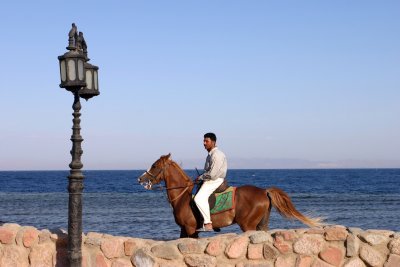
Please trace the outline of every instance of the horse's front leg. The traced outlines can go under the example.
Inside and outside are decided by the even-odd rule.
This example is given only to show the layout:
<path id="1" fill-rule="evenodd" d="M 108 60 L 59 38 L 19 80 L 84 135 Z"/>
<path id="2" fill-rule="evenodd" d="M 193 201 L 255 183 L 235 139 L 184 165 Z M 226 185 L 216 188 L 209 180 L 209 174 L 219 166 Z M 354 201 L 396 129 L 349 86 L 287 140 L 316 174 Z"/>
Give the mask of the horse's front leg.
<path id="1" fill-rule="evenodd" d="M 188 235 L 186 231 L 185 227 L 182 226 L 181 229 L 180 238 L 184 238 L 188 237 Z"/>
<path id="2" fill-rule="evenodd" d="M 196 232 L 196 230 L 192 227 L 188 227 L 182 226 L 181 229 L 180 238 L 188 238 L 186 237 L 194 238 L 198 238 L 198 232 Z"/>

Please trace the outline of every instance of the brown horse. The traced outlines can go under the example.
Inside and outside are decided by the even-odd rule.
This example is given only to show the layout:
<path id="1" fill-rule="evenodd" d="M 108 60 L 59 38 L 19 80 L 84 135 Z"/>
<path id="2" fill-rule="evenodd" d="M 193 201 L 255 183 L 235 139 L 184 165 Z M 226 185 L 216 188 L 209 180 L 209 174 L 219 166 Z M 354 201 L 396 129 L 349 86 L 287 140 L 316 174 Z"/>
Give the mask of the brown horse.
<path id="1" fill-rule="evenodd" d="M 271 205 L 274 206 L 281 215 L 289 219 L 296 219 L 309 226 L 313 227 L 321 225 L 319 218 L 312 218 L 305 216 L 296 210 L 288 195 L 280 189 L 276 188 L 263 189 L 249 185 L 237 187 L 235 201 L 235 208 L 221 213 L 211 215 L 213 226 L 216 229 L 228 226 L 237 223 L 240 227 L 242 231 L 255 230 L 262 230 L 267 231 L 268 227 Z M 173 212 L 176 223 L 180 226 L 181 230 L 180 237 L 198 237 L 196 230 L 199 226 L 199 217 L 196 210 L 192 208 L 191 204 L 192 200 L 192 191 L 194 184 L 190 177 L 182 170 L 178 164 L 171 160 L 169 155 L 162 156 L 156 162 L 152 164 L 151 168 L 138 178 L 139 183 L 143 185 L 146 189 L 152 189 L 153 185 L 159 184 L 164 179 L 168 199 L 173 208 Z"/>

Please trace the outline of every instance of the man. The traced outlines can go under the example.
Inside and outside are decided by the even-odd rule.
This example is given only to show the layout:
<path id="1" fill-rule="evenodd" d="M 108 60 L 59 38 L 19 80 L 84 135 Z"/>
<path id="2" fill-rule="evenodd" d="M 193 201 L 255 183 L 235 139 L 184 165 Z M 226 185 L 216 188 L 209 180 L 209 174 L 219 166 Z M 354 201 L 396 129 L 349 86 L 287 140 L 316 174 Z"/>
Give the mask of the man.
<path id="1" fill-rule="evenodd" d="M 212 223 L 210 217 L 210 209 L 208 201 L 209 196 L 222 184 L 226 176 L 227 172 L 227 163 L 226 158 L 224 153 L 217 148 L 216 143 L 217 139 L 215 133 L 206 133 L 204 136 L 203 144 L 208 153 L 206 160 L 204 169 L 204 173 L 197 178 L 199 180 L 203 180 L 203 184 L 194 199 L 197 206 L 204 219 L 204 224 L 203 228 L 197 230 L 199 231 L 212 231 L 213 229 Z"/>

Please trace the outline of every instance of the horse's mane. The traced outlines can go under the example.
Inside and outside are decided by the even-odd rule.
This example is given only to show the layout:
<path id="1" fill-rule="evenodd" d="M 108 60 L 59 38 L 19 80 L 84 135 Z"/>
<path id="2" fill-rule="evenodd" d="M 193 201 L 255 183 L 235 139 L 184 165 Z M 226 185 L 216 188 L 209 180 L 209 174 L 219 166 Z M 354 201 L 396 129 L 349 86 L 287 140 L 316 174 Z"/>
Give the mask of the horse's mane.
<path id="1" fill-rule="evenodd" d="M 192 180 L 183 170 L 175 161 L 171 160 L 171 165 L 173 165 L 185 178 L 185 179 L 190 181 Z"/>

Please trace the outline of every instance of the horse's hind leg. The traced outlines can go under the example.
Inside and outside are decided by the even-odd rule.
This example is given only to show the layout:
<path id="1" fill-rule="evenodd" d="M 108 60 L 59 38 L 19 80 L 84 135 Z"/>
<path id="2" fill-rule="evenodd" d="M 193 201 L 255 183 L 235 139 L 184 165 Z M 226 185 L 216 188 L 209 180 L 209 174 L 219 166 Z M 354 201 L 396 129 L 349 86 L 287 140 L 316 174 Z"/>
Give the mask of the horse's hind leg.
<path id="1" fill-rule="evenodd" d="M 260 224 L 260 222 L 264 220 L 265 215 L 261 215 L 262 214 L 262 210 L 260 215 L 260 210 L 259 212 L 256 212 L 256 210 L 254 210 L 248 214 L 247 215 L 245 218 L 238 218 L 236 221 L 236 222 L 239 226 L 243 232 L 254 230 L 259 230 L 258 228 Z M 268 219 L 267 222 L 266 226 L 268 227 Z"/>
<path id="2" fill-rule="evenodd" d="M 268 204 L 266 205 L 266 209 L 263 217 L 262 217 L 260 222 L 258 223 L 257 228 L 258 231 L 268 231 L 269 227 L 269 223 L 271 208 L 271 203 L 269 197 L 268 199 Z"/>
<path id="3" fill-rule="evenodd" d="M 256 229 L 258 230 L 256 231 L 268 231 L 269 227 L 269 222 L 271 207 L 269 207 L 265 213 L 261 220 L 258 224 Z"/>

